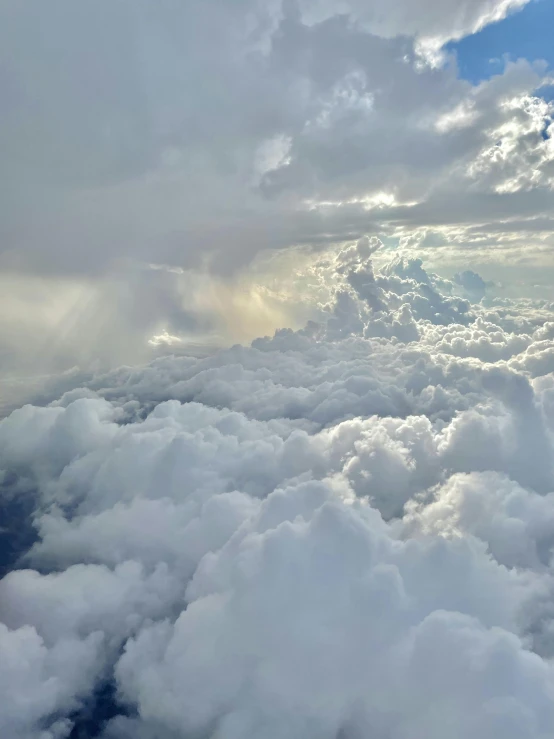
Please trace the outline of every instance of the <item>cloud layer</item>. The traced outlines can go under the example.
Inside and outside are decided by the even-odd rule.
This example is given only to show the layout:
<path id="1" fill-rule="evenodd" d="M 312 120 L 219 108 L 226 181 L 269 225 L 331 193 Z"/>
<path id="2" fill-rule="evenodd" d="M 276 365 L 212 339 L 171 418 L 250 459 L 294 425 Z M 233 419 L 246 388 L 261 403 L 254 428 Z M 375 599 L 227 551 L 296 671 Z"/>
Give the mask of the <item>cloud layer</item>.
<path id="1" fill-rule="evenodd" d="M 3 509 L 15 516 L 7 529 L 19 527 L 13 504 L 30 507 L 34 537 L 0 582 L 0 733 L 15 739 L 69 739 L 89 726 L 87 736 L 105 739 L 257 738 L 288 739 L 410 739 L 515 738 L 548 739 L 554 724 L 554 578 L 554 370 L 552 305 L 487 297 L 488 285 L 476 273 L 466 272 L 452 281 L 426 271 L 420 259 L 398 258 L 378 270 L 373 262 L 381 243 L 367 236 L 330 256 L 314 261 L 298 283 L 312 303 L 313 319 L 300 331 L 287 330 L 204 357 L 161 357 L 145 367 L 60 376 L 40 405 L 25 405 L 0 422 L 0 460 Z M 98 695 L 111 694 L 109 716 L 98 710 Z"/>
<path id="2" fill-rule="evenodd" d="M 455 55 L 444 46 L 522 9 L 527 0 L 391 0 L 384 11 L 375 0 L 206 0 L 202 2 L 0 1 L 3 185 L 0 209 L 0 372 L 13 377 L 0 405 L 0 737 L 26 739 L 552 739 L 554 722 L 554 422 L 553 170 L 551 73 L 541 61 L 506 59 L 494 75 L 476 85 L 459 77 Z M 35 401 L 17 408 L 32 384 Z"/>
<path id="3" fill-rule="evenodd" d="M 0 131 L 4 181 L 0 210 L 0 341 L 3 374 L 54 372 L 101 356 L 107 365 L 145 360 L 143 349 L 151 335 L 202 335 L 221 328 L 219 301 L 206 299 L 205 276 L 241 275 L 259 253 L 301 246 L 312 251 L 374 233 L 391 245 L 409 244 L 427 248 L 450 266 L 475 252 L 475 263 L 494 263 L 552 284 L 552 105 L 547 94 L 552 75 L 543 63 L 525 59 L 507 61 L 492 78 L 475 85 L 459 77 L 455 56 L 444 51 L 444 43 L 463 37 L 524 7 L 525 0 L 406 1 L 383 3 L 352 0 L 207 0 L 201 4 L 136 0 L 85 2 L 24 0 L 17 2 L 0 3 L 0 42 L 4 51 L 0 82 L 3 121 Z M 183 272 L 152 272 L 152 263 Z"/>

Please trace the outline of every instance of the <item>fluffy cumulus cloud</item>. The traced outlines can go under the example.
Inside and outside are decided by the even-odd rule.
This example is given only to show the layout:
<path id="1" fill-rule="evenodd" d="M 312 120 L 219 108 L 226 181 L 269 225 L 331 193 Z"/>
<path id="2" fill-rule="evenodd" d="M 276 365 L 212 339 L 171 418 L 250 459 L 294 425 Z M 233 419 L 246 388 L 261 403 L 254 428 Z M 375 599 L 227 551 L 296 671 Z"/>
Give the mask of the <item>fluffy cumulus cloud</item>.
<path id="1" fill-rule="evenodd" d="M 479 84 L 461 78 L 451 43 L 522 9 L 527 0 L 390 0 L 385 11 L 377 0 L 211 0 L 191 2 L 0 0 L 3 185 L 0 209 L 0 380 L 0 457 L 0 737 L 15 739 L 551 739 L 554 735 L 554 434 L 553 169 L 551 75 L 545 62 L 507 60 Z"/>
<path id="2" fill-rule="evenodd" d="M 426 269 L 420 258 L 399 257 L 378 266 L 382 245 L 376 237 L 365 237 L 311 261 L 293 285 L 311 305 L 311 319 L 299 330 L 288 329 L 199 358 L 184 354 L 161 357 L 144 366 L 92 372 L 72 371 L 57 378 L 36 401 L 15 410 L 0 422 L 1 505 L 7 524 L 0 532 L 5 574 L 0 583 L 0 734 L 11 739 L 209 739 L 362 739 L 551 738 L 554 724 L 554 387 L 552 306 L 542 301 L 493 297 L 477 272 L 465 271 L 450 280 Z"/>

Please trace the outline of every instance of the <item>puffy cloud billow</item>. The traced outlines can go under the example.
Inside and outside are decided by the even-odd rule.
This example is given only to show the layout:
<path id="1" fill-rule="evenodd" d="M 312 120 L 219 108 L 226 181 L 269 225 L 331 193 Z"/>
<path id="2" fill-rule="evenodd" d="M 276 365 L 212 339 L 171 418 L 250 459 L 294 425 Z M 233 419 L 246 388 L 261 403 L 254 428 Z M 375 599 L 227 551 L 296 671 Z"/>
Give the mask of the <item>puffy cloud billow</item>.
<path id="1" fill-rule="evenodd" d="M 378 0 L 212 0 L 0 2 L 3 187 L 0 208 L 0 717 L 2 739 L 554 739 L 554 304 L 551 300 L 554 170 L 552 76 L 545 62 L 506 58 L 480 83 L 462 78 L 455 42 L 524 8 L 529 0 L 391 0 L 384 11 Z"/>
<path id="2" fill-rule="evenodd" d="M 38 404 L 20 407 L 0 422 L 4 576 L 0 583 L 0 735 L 14 739 L 362 739 L 498 739 L 550 739 L 554 734 L 554 324 L 552 306 L 541 301 L 489 298 L 478 274 L 468 271 L 451 281 L 427 271 L 420 259 L 397 258 L 379 269 L 372 263 L 380 242 L 364 238 L 311 263 L 298 283 L 313 308 L 313 318 L 301 331 L 285 330 L 199 358 L 183 355 L 160 357 L 148 365 L 92 374 L 74 372 L 57 379 Z"/>

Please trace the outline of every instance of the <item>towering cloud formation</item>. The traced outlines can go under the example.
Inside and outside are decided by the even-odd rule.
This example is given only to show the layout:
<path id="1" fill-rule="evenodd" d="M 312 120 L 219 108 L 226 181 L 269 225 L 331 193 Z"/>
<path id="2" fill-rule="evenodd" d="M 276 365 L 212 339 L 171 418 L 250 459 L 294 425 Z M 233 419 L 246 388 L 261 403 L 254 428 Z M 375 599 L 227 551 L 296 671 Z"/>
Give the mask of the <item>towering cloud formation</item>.
<path id="1" fill-rule="evenodd" d="M 16 508 L 32 510 L 30 544 L 13 559 L 0 583 L 0 734 L 11 739 L 65 739 L 83 736 L 107 739 L 339 739 L 466 739 L 549 739 L 554 725 L 554 578 L 554 383 L 552 306 L 541 302 L 501 300 L 475 295 L 480 276 L 470 272 L 452 282 L 426 271 L 420 259 L 398 259 L 379 270 L 371 263 L 379 241 L 365 238 L 310 266 L 300 283 L 313 305 L 314 319 L 301 331 L 288 330 L 199 359 L 187 356 L 163 357 L 142 368 L 121 368 L 101 375 L 67 375 L 58 381 L 54 401 L 21 407 L 0 423 L 1 506 L 12 514 L 2 538 L 23 525 Z"/>

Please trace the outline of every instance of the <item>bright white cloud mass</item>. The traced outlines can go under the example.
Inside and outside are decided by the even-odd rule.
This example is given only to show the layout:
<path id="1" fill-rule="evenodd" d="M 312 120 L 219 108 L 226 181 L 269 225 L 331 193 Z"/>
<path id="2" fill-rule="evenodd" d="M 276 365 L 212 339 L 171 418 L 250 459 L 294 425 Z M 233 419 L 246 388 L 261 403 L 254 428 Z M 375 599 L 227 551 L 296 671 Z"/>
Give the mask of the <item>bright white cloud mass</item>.
<path id="1" fill-rule="evenodd" d="M 83 1 L 0 0 L 3 195 L 0 204 L 0 417 L 0 737 L 8 739 L 554 739 L 554 231 L 552 216 L 554 178 L 549 68 L 536 60 L 513 60 L 477 85 L 461 78 L 450 43 L 522 9 L 526 0 L 394 0 L 388 3 L 329 0 Z"/>
<path id="2" fill-rule="evenodd" d="M 0 457 L 8 534 L 27 510 L 27 544 L 0 583 L 0 734 L 18 739 L 81 737 L 165 739 L 258 737 L 417 739 L 553 737 L 554 720 L 554 327 L 552 305 L 538 301 L 483 299 L 478 303 L 456 294 L 457 284 L 425 271 L 419 259 L 398 259 L 377 272 L 371 262 L 378 240 L 365 238 L 311 265 L 311 278 L 329 301 L 321 304 L 319 320 L 201 358 L 184 355 L 159 358 L 147 366 L 87 374 L 75 370 L 54 380 L 40 406 L 27 404 L 0 422 Z M 111 690 L 111 711 L 87 734 L 82 718 L 97 711 L 98 694 Z M 479 276 L 472 272 L 459 281 L 473 288 Z"/>

